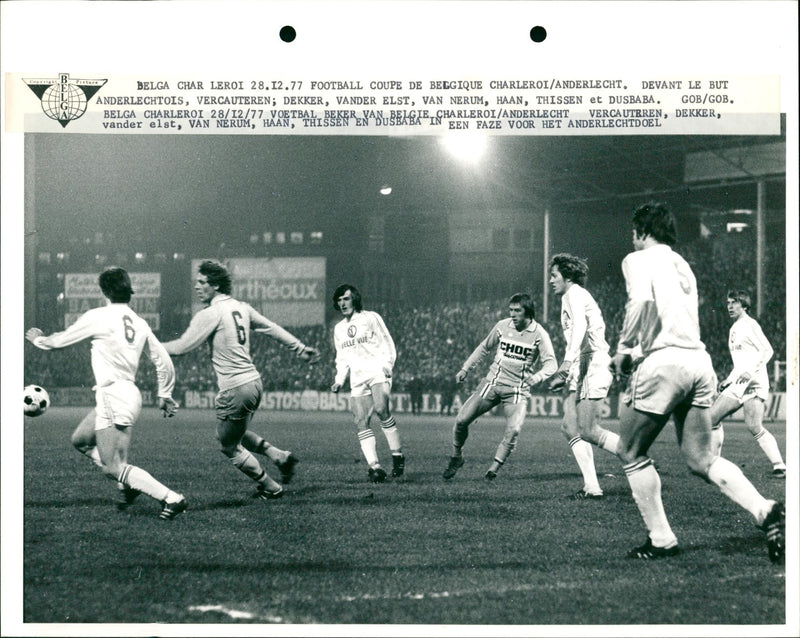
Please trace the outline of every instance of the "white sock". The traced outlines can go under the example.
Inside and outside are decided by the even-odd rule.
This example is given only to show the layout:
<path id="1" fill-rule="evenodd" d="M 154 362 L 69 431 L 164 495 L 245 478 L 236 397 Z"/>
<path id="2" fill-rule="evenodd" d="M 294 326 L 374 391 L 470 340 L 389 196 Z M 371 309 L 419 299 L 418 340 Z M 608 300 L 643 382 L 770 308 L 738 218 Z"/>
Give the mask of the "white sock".
<path id="1" fill-rule="evenodd" d="M 495 454 L 494 461 L 500 465 L 502 465 L 507 459 L 514 448 L 514 445 L 510 445 L 505 442 L 501 442 L 498 446 Z"/>
<path id="2" fill-rule="evenodd" d="M 385 436 L 390 449 L 394 453 L 401 453 L 401 446 L 399 434 L 394 416 L 392 414 L 386 421 L 382 421 L 381 424 L 382 431 Z"/>
<path id="3" fill-rule="evenodd" d="M 612 454 L 617 455 L 618 444 L 619 442 L 619 437 L 616 433 L 606 430 L 601 433 L 598 446 L 603 449 Z"/>
<path id="4" fill-rule="evenodd" d="M 587 441 L 583 440 L 579 435 L 569 441 L 570 447 L 577 462 L 584 479 L 584 489 L 590 493 L 602 493 L 597 477 L 594 463 L 592 446 Z"/>
<path id="5" fill-rule="evenodd" d="M 84 454 L 91 459 L 96 466 L 102 467 L 102 464 L 99 453 L 96 446 L 87 449 Z"/>
<path id="6" fill-rule="evenodd" d="M 159 501 L 176 502 L 182 497 L 162 484 L 146 471 L 134 465 L 125 465 L 120 474 L 118 481 L 124 485 L 137 490 Z"/>
<path id="7" fill-rule="evenodd" d="M 762 497 L 752 484 L 735 464 L 721 457 L 717 457 L 712 463 L 708 471 L 708 479 L 720 488 L 723 494 L 752 514 L 756 521 L 757 526 L 761 524 L 774 503 Z"/>
<path id="8" fill-rule="evenodd" d="M 661 481 L 651 459 L 624 466 L 624 470 L 630 486 L 633 497 L 648 530 L 652 545 L 659 547 L 670 547 L 677 544 L 677 539 L 672 531 L 665 514 L 661 497 Z"/>
<path id="9" fill-rule="evenodd" d="M 379 464 L 377 453 L 377 445 L 374 433 L 371 429 L 367 429 L 358 432 L 358 437 L 360 445 L 366 461 L 369 467 L 372 467 Z"/>
<path id="10" fill-rule="evenodd" d="M 785 468 L 785 466 L 776 440 L 772 434 L 769 431 L 762 427 L 761 431 L 753 437 L 764 452 L 774 468 Z"/>

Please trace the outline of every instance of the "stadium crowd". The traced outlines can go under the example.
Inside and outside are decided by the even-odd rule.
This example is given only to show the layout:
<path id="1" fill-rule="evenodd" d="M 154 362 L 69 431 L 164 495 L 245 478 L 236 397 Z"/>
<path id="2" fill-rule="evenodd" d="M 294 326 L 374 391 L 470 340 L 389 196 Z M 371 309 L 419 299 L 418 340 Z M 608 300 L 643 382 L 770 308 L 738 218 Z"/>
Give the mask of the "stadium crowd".
<path id="1" fill-rule="evenodd" d="M 396 343 L 395 390 L 408 391 L 414 378 L 421 379 L 426 392 L 438 392 L 446 387 L 461 365 L 497 320 L 506 315 L 507 296 L 464 304 L 455 302 L 415 307 L 404 303 L 370 304 L 369 291 L 364 291 L 365 307 L 381 314 Z M 699 281 L 701 333 L 720 379 L 729 373 L 731 364 L 727 343 L 730 324 L 725 302 L 727 291 L 732 288 L 754 288 L 756 263 L 751 252 L 724 238 L 716 238 L 713 243 L 700 240 L 681 246 L 679 251 L 691 265 Z M 331 330 L 339 317 L 332 317 L 328 326 L 288 328 L 305 343 L 322 351 L 322 361 L 310 367 L 271 339 L 254 335 L 251 342 L 253 361 L 261 372 L 266 391 L 302 389 L 329 390 L 335 370 Z M 45 387 L 91 387 L 93 378 L 88 355 L 89 343 L 85 342 L 61 351 L 45 352 L 25 343 L 25 383 L 40 383 Z M 765 270 L 765 302 L 758 321 L 781 361 L 786 350 L 785 292 L 785 256 L 783 244 L 769 244 Z M 623 318 L 626 295 L 622 276 L 594 282 L 590 274 L 586 287 L 594 296 L 604 314 L 607 340 L 613 353 Z M 177 377 L 176 396 L 181 397 L 186 390 L 213 390 L 216 382 L 206 349 L 200 349 L 174 359 Z M 564 344 L 557 311 L 558 303 L 551 297 L 549 318 L 544 324 L 552 339 L 557 358 L 563 357 Z M 137 380 L 143 390 L 155 390 L 150 360 L 144 357 Z M 473 387 L 486 368 L 472 372 L 465 382 L 465 389 Z M 538 321 L 541 319 L 542 295 L 534 293 Z M 773 390 L 785 391 L 783 379 Z M 189 319 L 189 308 L 182 313 Z"/>

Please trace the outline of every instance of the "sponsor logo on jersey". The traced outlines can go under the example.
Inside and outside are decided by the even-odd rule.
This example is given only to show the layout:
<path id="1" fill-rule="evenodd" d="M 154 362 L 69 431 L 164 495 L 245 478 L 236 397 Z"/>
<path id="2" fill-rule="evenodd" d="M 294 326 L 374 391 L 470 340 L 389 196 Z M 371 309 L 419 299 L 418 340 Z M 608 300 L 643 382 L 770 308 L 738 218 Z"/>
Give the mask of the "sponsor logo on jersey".
<path id="1" fill-rule="evenodd" d="M 533 351 L 533 347 L 530 344 L 501 340 L 499 346 L 505 357 L 520 360 L 527 360 L 531 355 Z"/>

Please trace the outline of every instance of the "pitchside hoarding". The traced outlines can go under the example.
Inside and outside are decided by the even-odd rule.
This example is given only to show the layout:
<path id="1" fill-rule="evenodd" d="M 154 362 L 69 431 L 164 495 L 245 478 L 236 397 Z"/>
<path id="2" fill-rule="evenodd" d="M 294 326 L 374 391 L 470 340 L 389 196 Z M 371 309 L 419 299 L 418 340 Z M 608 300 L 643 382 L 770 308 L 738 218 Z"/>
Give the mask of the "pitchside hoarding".
<path id="1" fill-rule="evenodd" d="M 259 312 L 271 320 L 286 327 L 321 325 L 325 322 L 326 259 L 322 257 L 293 257 L 289 258 L 233 258 L 226 261 L 233 280 L 232 296 L 251 305 Z M 196 258 L 192 262 L 192 286 L 195 280 L 201 260 Z M 201 309 L 202 305 L 195 300 L 193 307 L 193 314 Z"/>
<path id="2" fill-rule="evenodd" d="M 98 286 L 98 273 L 67 273 L 65 277 L 64 289 L 65 305 L 65 328 L 71 325 L 84 313 L 89 309 L 105 305 L 107 300 Z M 147 321 L 153 330 L 158 330 L 160 326 L 159 304 L 161 293 L 161 273 L 129 272 L 134 293 L 129 304 L 132 309 L 140 316 Z"/>

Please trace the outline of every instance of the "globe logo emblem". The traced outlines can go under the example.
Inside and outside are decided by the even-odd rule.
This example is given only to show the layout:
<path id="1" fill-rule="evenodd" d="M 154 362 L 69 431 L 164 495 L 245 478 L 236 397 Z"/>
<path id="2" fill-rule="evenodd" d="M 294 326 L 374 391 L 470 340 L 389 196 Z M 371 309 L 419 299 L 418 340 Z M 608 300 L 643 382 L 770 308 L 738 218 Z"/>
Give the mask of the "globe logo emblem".
<path id="1" fill-rule="evenodd" d="M 42 110 L 47 117 L 57 121 L 64 127 L 70 122 L 79 118 L 86 112 L 89 101 L 94 95 L 107 82 L 106 78 L 101 80 L 79 79 L 70 79 L 69 74 L 61 73 L 57 78 L 35 79 L 27 79 L 23 80 L 34 93 L 40 98 Z"/>
<path id="2" fill-rule="evenodd" d="M 46 115 L 52 119 L 59 121 L 72 121 L 82 116 L 86 112 L 87 101 L 84 93 L 76 84 L 53 84 L 45 91 L 41 99 L 42 108 Z"/>

